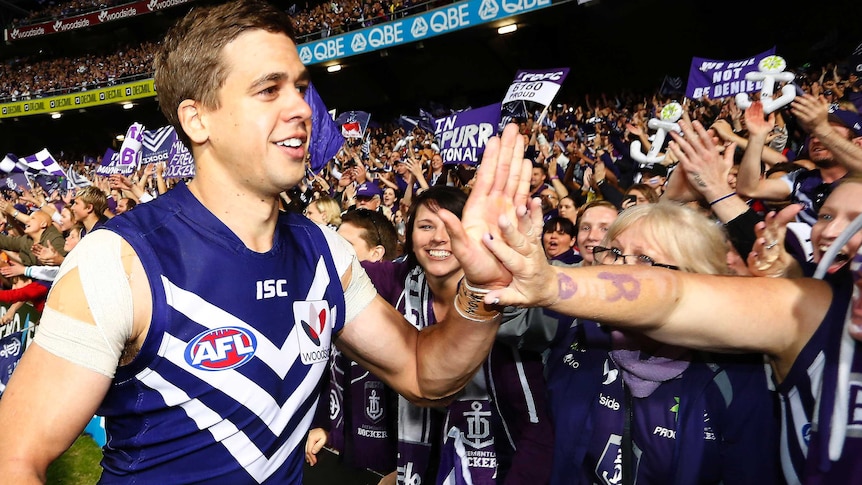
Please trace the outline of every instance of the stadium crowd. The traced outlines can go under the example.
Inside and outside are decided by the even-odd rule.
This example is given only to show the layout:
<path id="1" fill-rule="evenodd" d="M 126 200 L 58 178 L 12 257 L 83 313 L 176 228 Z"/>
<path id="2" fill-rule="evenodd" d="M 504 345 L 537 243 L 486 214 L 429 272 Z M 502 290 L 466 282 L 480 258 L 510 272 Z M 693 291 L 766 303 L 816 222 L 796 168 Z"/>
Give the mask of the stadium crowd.
<path id="1" fill-rule="evenodd" d="M 521 119 L 502 136 L 517 160 L 530 159 L 521 188 L 532 200 L 529 213 L 503 231 L 504 250 L 488 242 L 495 255 L 524 256 L 498 259 L 515 275 L 519 264 L 534 265 L 537 276 L 556 268 L 555 300 L 540 299 L 543 284 L 511 291 L 474 289 L 463 276 L 472 269 L 452 256 L 460 234 L 449 234 L 450 216 L 467 219 L 473 192 L 487 189 L 475 164 L 444 164 L 432 132 L 388 122 L 369 127 L 367 137 L 347 142 L 319 174 L 308 171 L 299 185 L 280 194 L 280 209 L 315 221 L 329 238 L 335 231 L 347 241 L 379 294 L 418 329 L 432 327 L 454 313 L 474 322 L 503 321 L 489 355 L 460 394 L 438 406 L 414 405 L 356 362 L 352 353 L 332 352 L 320 404 L 305 445 L 305 460 L 313 466 L 324 445 L 338 451 L 343 465 L 379 472 L 382 483 L 468 483 L 541 483 L 676 483 L 790 483 L 850 476 L 859 442 L 853 423 L 827 424 L 840 410 L 841 365 L 859 371 L 861 355 L 834 349 L 858 344 L 844 340 L 845 316 L 852 336 L 862 335 L 859 305 L 859 252 L 862 236 L 857 232 L 836 251 L 822 286 L 808 281 L 841 233 L 862 211 L 862 116 L 859 111 L 862 82 L 841 60 L 801 73 L 795 81 L 801 92 L 790 105 L 768 114 L 757 99 L 743 111 L 733 98 L 682 100 L 681 133 L 672 132 L 659 160 L 640 164 L 630 155 L 633 141 L 648 150 L 656 139 L 648 125 L 680 93 L 619 93 L 562 101 Z M 0 245 L 8 256 L 0 275 L 17 278 L 6 296 L 42 305 L 57 268 L 80 241 L 106 222 L 161 198 L 188 196 L 185 180 L 166 179 L 162 164 L 143 166 L 130 176 L 96 177 L 93 166 L 77 160 L 61 160 L 92 183 L 89 187 L 69 190 L 5 190 L 0 206 L 3 229 Z M 800 322 L 786 339 L 767 335 L 769 308 L 744 315 L 759 325 L 718 336 L 695 328 L 712 306 L 668 290 L 649 293 L 660 305 L 637 300 L 634 287 L 668 277 L 716 288 L 715 306 L 734 290 L 703 275 L 736 275 L 764 282 L 763 302 L 782 301 L 782 321 Z M 342 12 L 364 20 L 387 15 L 388 4 L 356 2 L 309 12 L 309 22 L 337 30 Z M 604 296 L 586 302 L 572 278 L 589 273 L 591 266 L 606 266 Z M 492 315 L 483 313 L 486 293 L 509 305 Z M 653 277 L 638 280 L 610 265 L 636 266 Z M 801 288 L 811 292 L 813 310 L 795 308 Z M 461 299 L 474 298 L 465 315 Z M 764 372 L 764 355 L 772 372 Z"/>
<path id="2" fill-rule="evenodd" d="M 703 127 L 724 153 L 699 165 L 683 152 L 681 138 L 662 151 L 665 163 L 639 164 L 630 155 L 631 142 L 638 140 L 650 147 L 649 120 L 676 95 L 655 93 L 648 99 L 631 94 L 605 95 L 576 104 L 560 103 L 520 121 L 526 156 L 533 164 L 529 192 L 541 200 L 543 249 L 553 264 L 578 266 L 621 261 L 699 272 L 761 276 L 810 275 L 812 266 L 862 206 L 859 190 L 839 207 L 828 205 L 829 194 L 837 185 L 861 186 L 852 176 L 862 163 L 862 118 L 853 102 L 862 83 L 836 62 L 797 80 L 805 95 L 766 118 L 757 104 L 742 112 L 731 99 L 685 101 L 687 130 Z M 477 168 L 468 164 L 442 164 L 433 135 L 417 127 L 408 131 L 394 122 L 369 127 L 366 139 L 348 141 L 320 173 L 308 175 L 296 188 L 282 193 L 283 210 L 301 213 L 341 234 L 352 244 L 378 289 L 393 282 L 382 278 L 416 278 L 411 269 L 434 271 L 434 259 L 423 263 L 416 217 L 429 222 L 434 216 L 422 207 L 442 206 L 458 214 L 457 194 L 470 194 Z M 182 181 L 163 178 L 164 165 L 145 166 L 130 176 L 94 176 L 95 166 L 78 161 L 61 160 L 94 184 L 88 188 L 48 194 L 40 189 L 4 192 L 2 246 L 10 256 L 1 274 L 21 280 L 9 282 L 10 294 L 43 306 L 47 289 L 58 265 L 76 241 L 106 220 L 161 196 Z M 625 368 L 613 336 L 598 326 L 564 324 L 548 312 L 514 311 L 506 319 L 521 347 L 514 359 L 526 368 L 537 365 L 526 389 L 546 411 L 531 428 L 518 429 L 522 439 L 542 441 L 530 434 L 568 433 L 578 415 L 570 409 L 572 379 L 573 346 L 586 345 L 594 360 L 579 360 L 582 367 L 609 365 Z M 352 409 L 346 396 L 332 405 L 344 410 L 339 423 L 322 413 L 309 439 L 305 455 L 312 465 L 324 444 L 341 452 L 342 464 L 378 472 L 385 480 L 403 479 L 405 463 L 395 458 L 417 452 L 398 425 L 410 408 L 378 380 L 343 382 L 344 376 L 356 375 L 355 363 L 337 353 L 332 359 L 332 389 L 358 388 L 356 383 L 378 382 L 386 420 L 360 425 L 364 411 Z M 762 424 L 756 428 L 733 420 L 741 413 L 728 403 L 704 402 L 708 410 L 725 413 L 726 438 L 761 444 L 757 454 L 747 447 L 729 448 L 721 453 L 750 460 L 766 482 L 781 482 L 777 455 L 761 451 L 778 449 L 774 437 L 780 423 L 771 406 L 764 376 L 751 371 L 762 367 L 748 357 L 731 361 L 664 348 L 661 352 L 641 341 L 624 346 L 636 355 L 673 355 L 673 361 L 723 370 L 750 399 L 737 403 Z M 518 454 L 517 439 L 508 450 L 498 446 L 494 456 L 511 472 L 538 482 L 566 483 L 570 460 L 598 460 L 594 452 L 544 442 L 540 456 L 559 456 L 552 462 Z M 714 476 L 733 483 L 739 471 L 704 452 L 693 461 L 650 459 L 663 480 L 677 473 Z M 858 236 L 836 257 L 829 273 L 845 274 L 858 247 Z M 714 263 L 707 271 L 691 261 L 708 257 L 694 240 L 715 229 L 711 239 Z M 414 472 L 435 481 L 438 465 L 413 456 Z M 443 434 L 426 442 L 432 456 L 455 452 Z M 529 405 L 493 415 L 496 423 L 520 422 Z M 446 245 L 445 229 L 439 221 L 423 248 Z M 458 424 L 450 406 L 448 418 L 430 414 L 438 433 Z M 624 234 L 639 227 L 634 245 L 615 247 Z M 539 321 L 546 329 L 540 339 L 521 331 Z M 668 252 L 680 239 L 661 239 L 690 231 L 689 244 Z M 836 134 L 852 143 L 844 146 L 825 146 Z M 643 396 L 643 412 L 664 404 Z M 803 203 L 779 216 L 769 211 Z M 499 379 L 506 374 L 488 369 L 486 375 Z M 644 233 L 642 218 L 657 227 Z M 686 367 L 681 379 L 701 367 Z M 775 469 L 755 466 L 773 462 Z M 524 398 L 506 397 L 510 404 Z M 358 427 L 349 433 L 346 422 Z"/>
<path id="3" fill-rule="evenodd" d="M 93 51 L 81 56 L 73 57 L 52 55 L 49 51 L 30 56 L 3 59 L 0 63 L 0 102 L 19 101 L 109 86 L 152 76 L 152 56 L 158 45 L 158 41 L 147 41 L 142 43 L 111 47 L 111 52 Z M 444 0 L 434 0 L 426 2 L 396 1 L 345 0 L 341 2 L 325 2 L 300 8 L 295 5 L 290 9 L 300 43 L 361 28 L 439 7 L 451 2 Z M 64 18 L 128 2 L 82 2 L 74 1 L 52 5 L 33 11 L 27 19 L 12 23 L 19 26 L 57 18 Z"/>

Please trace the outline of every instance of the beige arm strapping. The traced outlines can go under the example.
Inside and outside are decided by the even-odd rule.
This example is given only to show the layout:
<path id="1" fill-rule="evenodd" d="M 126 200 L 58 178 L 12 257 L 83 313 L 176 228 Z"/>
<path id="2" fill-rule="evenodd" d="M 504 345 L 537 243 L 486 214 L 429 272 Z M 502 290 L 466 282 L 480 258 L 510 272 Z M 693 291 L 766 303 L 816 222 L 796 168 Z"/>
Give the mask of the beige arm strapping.
<path id="1" fill-rule="evenodd" d="M 35 339 L 41 347 L 58 356 L 110 377 L 114 376 L 122 350 L 132 334 L 133 322 L 132 292 L 120 255 L 122 239 L 111 231 L 96 231 L 86 236 L 67 256 L 62 265 L 54 285 L 58 285 L 65 278 L 64 284 L 81 285 L 86 302 L 80 302 L 89 306 L 93 322 L 77 320 L 46 305 Z"/>

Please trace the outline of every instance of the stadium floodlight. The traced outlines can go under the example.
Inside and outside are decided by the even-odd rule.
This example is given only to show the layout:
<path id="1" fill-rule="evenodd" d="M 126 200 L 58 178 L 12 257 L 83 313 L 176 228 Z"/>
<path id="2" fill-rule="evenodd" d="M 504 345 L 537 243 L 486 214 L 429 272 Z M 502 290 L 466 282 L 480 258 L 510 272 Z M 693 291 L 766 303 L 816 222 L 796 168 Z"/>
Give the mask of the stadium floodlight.
<path id="1" fill-rule="evenodd" d="M 511 33 L 516 31 L 518 27 L 517 28 L 517 24 L 512 23 L 514 24 L 511 24 L 499 27 L 497 31 L 499 35 L 503 35 Z"/>
<path id="2" fill-rule="evenodd" d="M 125 103 L 122 105 L 124 110 L 128 110 L 133 108 L 134 106 L 134 104 L 130 102 L 126 103 Z"/>
<path id="3" fill-rule="evenodd" d="M 340 64 L 335 64 L 327 67 L 327 72 L 333 73 L 336 72 L 340 71 L 342 69 L 342 65 Z"/>
<path id="4" fill-rule="evenodd" d="M 56 112 L 51 114 L 52 119 L 57 119 L 61 118 L 62 114 L 58 112 Z"/>

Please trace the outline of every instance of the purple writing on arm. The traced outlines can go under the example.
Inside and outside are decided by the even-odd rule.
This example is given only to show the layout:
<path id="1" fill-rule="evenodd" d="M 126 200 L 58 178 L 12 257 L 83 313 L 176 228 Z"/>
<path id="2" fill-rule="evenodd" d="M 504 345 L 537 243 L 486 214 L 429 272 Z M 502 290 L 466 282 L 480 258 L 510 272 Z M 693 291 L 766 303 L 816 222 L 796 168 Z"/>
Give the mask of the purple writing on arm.
<path id="1" fill-rule="evenodd" d="M 558 274 L 558 294 L 561 299 L 568 299 L 572 297 L 576 294 L 577 290 L 577 283 L 568 276 L 564 274 Z"/>
<path id="2" fill-rule="evenodd" d="M 610 273 L 601 273 L 597 276 L 601 279 L 609 280 L 618 291 L 617 294 L 609 295 L 606 300 L 611 302 L 620 300 L 622 298 L 631 301 L 635 300 L 640 295 L 640 283 L 633 277 L 629 275 L 622 275 Z"/>

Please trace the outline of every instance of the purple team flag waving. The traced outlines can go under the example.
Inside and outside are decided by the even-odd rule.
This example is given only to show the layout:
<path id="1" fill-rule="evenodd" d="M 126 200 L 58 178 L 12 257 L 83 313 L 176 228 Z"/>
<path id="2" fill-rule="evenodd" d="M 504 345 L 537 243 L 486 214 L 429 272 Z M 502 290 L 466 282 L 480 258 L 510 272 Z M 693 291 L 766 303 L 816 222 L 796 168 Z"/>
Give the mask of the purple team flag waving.
<path id="1" fill-rule="evenodd" d="M 30 171 L 37 174 L 48 175 L 63 177 L 65 176 L 63 169 L 49 152 L 47 148 L 45 148 L 35 154 L 21 158 L 20 162 L 26 163 L 27 166 L 30 167 Z"/>
<path id="2" fill-rule="evenodd" d="M 343 145 L 345 139 L 340 132 L 339 125 L 333 120 L 313 84 L 310 82 L 305 94 L 305 99 L 312 109 L 312 117 L 311 138 L 309 143 L 310 167 L 315 174 L 320 172 L 331 159 L 336 155 Z"/>
<path id="3" fill-rule="evenodd" d="M 17 156 L 11 153 L 7 153 L 6 155 L 0 163 L 0 171 L 7 173 L 18 173 L 33 172 L 26 163 L 21 161 Z"/>

